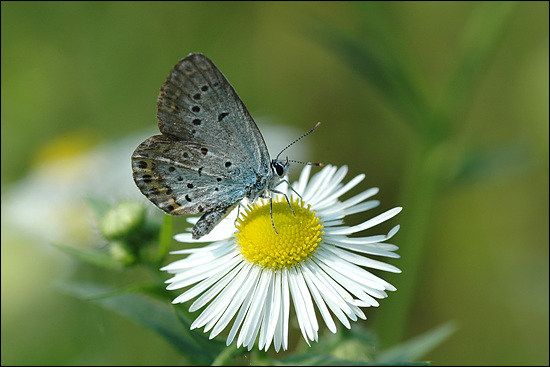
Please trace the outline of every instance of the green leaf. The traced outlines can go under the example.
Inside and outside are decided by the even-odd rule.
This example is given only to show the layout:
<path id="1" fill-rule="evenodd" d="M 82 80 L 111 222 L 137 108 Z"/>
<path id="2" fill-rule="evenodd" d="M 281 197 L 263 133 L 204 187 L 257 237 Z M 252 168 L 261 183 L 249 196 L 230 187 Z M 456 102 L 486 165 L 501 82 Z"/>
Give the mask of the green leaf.
<path id="1" fill-rule="evenodd" d="M 429 362 L 421 361 L 415 361 L 408 359 L 394 360 L 390 363 L 378 360 L 377 339 L 372 333 L 370 329 L 364 328 L 359 324 L 355 324 L 351 329 L 341 328 L 337 333 L 333 334 L 327 333 L 321 337 L 318 343 L 312 343 L 311 347 L 306 347 L 306 352 L 278 359 L 276 364 L 289 365 L 346 365 L 350 366 L 363 365 L 409 365 L 424 366 L 429 364 Z"/>
<path id="2" fill-rule="evenodd" d="M 478 2 L 462 32 L 460 49 L 456 58 L 457 64 L 448 84 L 439 107 L 439 115 L 444 115 L 444 120 L 450 120 L 449 124 L 455 124 L 462 119 L 467 104 L 472 97 L 481 78 L 485 73 L 489 64 L 496 52 L 516 6 L 516 2 Z"/>
<path id="3" fill-rule="evenodd" d="M 84 248 L 76 248 L 58 244 L 54 244 L 54 246 L 71 256 L 83 262 L 93 265 L 105 268 L 109 268 L 113 269 L 117 268 L 121 268 L 122 263 L 113 258 L 110 253 L 107 253 L 96 249 Z"/>
<path id="4" fill-rule="evenodd" d="M 375 29 L 362 39 L 345 33 L 335 26 L 327 25 L 326 22 L 319 21 L 305 30 L 313 35 L 311 36 L 331 49 L 366 81 L 377 89 L 380 94 L 393 109 L 401 114 L 403 118 L 417 128 L 419 127 L 428 112 L 430 107 L 422 89 L 419 79 L 412 71 L 410 64 L 410 58 L 405 56 L 403 47 L 397 48 L 400 42 L 394 38 L 387 44 L 377 39 L 382 34 Z M 364 21 L 367 25 L 368 19 L 382 17 L 386 15 L 378 5 L 365 7 L 366 11 L 357 13 L 368 16 Z M 392 20 L 386 18 L 382 21 L 377 21 L 376 24 L 388 23 Z M 382 29 L 389 29 L 385 25 Z"/>
<path id="5" fill-rule="evenodd" d="M 429 352 L 433 350 L 455 332 L 457 328 L 454 323 L 446 323 L 424 334 L 409 340 L 394 347 L 386 350 L 380 353 L 377 359 L 377 362 L 391 364 L 396 363 L 400 363 L 403 361 L 408 361 L 417 360 L 424 356 Z"/>
<path id="6" fill-rule="evenodd" d="M 334 357 L 330 355 L 313 353 L 304 353 L 304 354 L 282 358 L 278 360 L 277 365 L 290 366 L 304 365 L 305 366 L 380 366 L 384 365 L 395 366 L 424 366 L 429 365 L 429 362 L 390 362 L 386 363 L 378 361 L 374 362 L 356 361 L 348 360 Z"/>
<path id="7" fill-rule="evenodd" d="M 173 308 L 154 298 L 134 292 L 137 288 L 115 291 L 105 286 L 87 283 L 74 282 L 60 285 L 60 288 L 63 292 L 84 300 L 92 301 L 107 309 L 114 311 L 154 331 L 163 337 L 185 356 L 198 364 L 210 364 L 219 353 L 223 350 L 224 346 L 221 342 L 209 341 L 206 335 L 200 332 L 189 331 L 190 318 L 177 308 Z"/>
<path id="8" fill-rule="evenodd" d="M 467 184 L 486 179 L 499 179 L 517 173 L 526 167 L 530 161 L 529 153 L 526 145 L 521 142 L 513 142 L 503 147 L 480 148 L 482 149 L 470 148 L 467 152 L 457 155 L 451 170 L 450 184 Z"/>

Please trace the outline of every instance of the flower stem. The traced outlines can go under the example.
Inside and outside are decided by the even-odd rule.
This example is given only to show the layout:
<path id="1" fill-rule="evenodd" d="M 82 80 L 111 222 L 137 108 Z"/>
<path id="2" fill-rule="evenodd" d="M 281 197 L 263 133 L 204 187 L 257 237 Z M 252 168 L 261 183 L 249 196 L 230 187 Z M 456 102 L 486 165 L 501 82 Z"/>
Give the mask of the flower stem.
<path id="1" fill-rule="evenodd" d="M 409 167 L 403 186 L 403 213 L 400 219 L 401 227 L 399 242 L 401 258 L 403 262 L 399 264 L 403 274 L 387 274 L 386 279 L 398 289 L 375 314 L 375 327 L 379 334 L 380 340 L 385 347 L 390 346 L 404 340 L 407 324 L 412 309 L 412 305 L 421 274 L 421 267 L 425 258 L 428 230 L 433 219 L 436 200 L 443 185 L 449 153 L 449 145 L 442 143 L 435 144 L 428 142 L 424 142 L 414 150 L 415 154 L 411 156 Z"/>

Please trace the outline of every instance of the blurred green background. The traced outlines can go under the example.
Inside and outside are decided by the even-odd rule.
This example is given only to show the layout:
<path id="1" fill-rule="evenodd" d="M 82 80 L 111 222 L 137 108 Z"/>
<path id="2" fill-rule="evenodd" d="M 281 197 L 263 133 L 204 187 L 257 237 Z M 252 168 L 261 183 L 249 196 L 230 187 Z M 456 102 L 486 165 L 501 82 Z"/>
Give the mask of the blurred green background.
<path id="1" fill-rule="evenodd" d="M 403 212 L 375 234 L 401 222 L 401 231 L 394 239 L 403 258 L 390 262 L 404 270 L 398 277 L 383 276 L 398 288 L 378 309 L 366 309 L 367 322 L 386 346 L 425 332 L 451 320 L 457 323 L 457 332 L 424 359 L 439 365 L 548 364 L 549 320 L 548 248 L 549 2 L 492 3 L 422 2 L 361 3 L 351 2 L 77 2 L 1 2 L 1 173 L 2 195 L 1 332 L 2 364 L 184 364 L 186 360 L 156 334 L 100 307 L 65 295 L 55 287 L 58 282 L 74 275 L 98 277 L 97 271 L 79 268 L 79 264 L 51 246 L 54 242 L 81 247 L 97 242 L 98 232 L 82 198 L 93 193 L 113 201 L 137 196 L 128 164 L 131 151 L 143 138 L 156 132 L 156 96 L 172 65 L 191 52 L 202 52 L 214 61 L 233 84 L 269 142 L 272 130 L 285 132 L 277 149 L 321 120 L 321 128 L 307 139 L 308 153 L 291 158 L 350 166 L 350 175 L 367 174 L 361 188 L 380 186 L 381 211 L 404 205 Z M 100 274 L 107 283 L 111 277 L 131 283 L 143 273 L 130 270 L 122 275 Z"/>

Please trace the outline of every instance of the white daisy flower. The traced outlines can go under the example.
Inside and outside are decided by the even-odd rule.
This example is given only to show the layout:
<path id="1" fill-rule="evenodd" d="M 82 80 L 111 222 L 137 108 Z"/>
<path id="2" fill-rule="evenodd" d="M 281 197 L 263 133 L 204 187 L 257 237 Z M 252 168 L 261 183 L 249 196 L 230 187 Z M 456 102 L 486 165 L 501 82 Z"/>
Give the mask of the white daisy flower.
<path id="1" fill-rule="evenodd" d="M 365 237 L 347 237 L 352 234 L 368 229 L 395 216 L 403 209 L 398 206 L 356 226 L 344 226 L 343 217 L 378 207 L 379 200 L 367 200 L 379 191 L 374 187 L 344 201 L 339 201 L 339 197 L 357 185 L 365 177 L 362 173 L 346 184 L 342 183 L 348 167 L 327 166 L 309 180 L 311 166 L 305 166 L 298 181 L 291 186 L 302 198 L 297 197 L 287 187 L 279 189 L 291 198 L 294 215 L 283 196 L 279 195 L 273 199 L 272 216 L 277 232 L 273 230 L 269 200 L 260 200 L 240 211 L 238 219 L 236 210 L 219 224 L 211 233 L 198 240 L 193 240 L 190 233 L 177 234 L 174 239 L 181 242 L 214 242 L 204 247 L 176 251 L 172 254 L 190 254 L 184 259 L 176 261 L 161 269 L 175 275 L 167 281 L 169 290 L 192 286 L 172 302 L 181 304 L 198 296 L 190 308 L 190 313 L 207 306 L 193 323 L 191 329 L 204 327 L 212 339 L 220 333 L 234 320 L 227 339 L 228 346 L 236 339 L 237 347 L 244 346 L 251 350 L 257 340 L 259 349 L 267 351 L 272 342 L 276 351 L 288 349 L 288 338 L 290 305 L 293 304 L 300 329 L 307 343 L 318 340 L 318 324 L 314 303 L 329 330 L 335 333 L 337 329 L 332 314 L 347 328 L 351 327 L 349 320 L 366 319 L 361 307 L 379 306 L 377 299 L 388 297 L 386 291 L 395 291 L 395 287 L 365 269 L 369 268 L 399 273 L 399 268 L 370 258 L 365 254 L 398 258 L 394 251 L 399 247 L 383 242 L 393 237 L 400 227 L 396 225 L 388 234 Z"/>

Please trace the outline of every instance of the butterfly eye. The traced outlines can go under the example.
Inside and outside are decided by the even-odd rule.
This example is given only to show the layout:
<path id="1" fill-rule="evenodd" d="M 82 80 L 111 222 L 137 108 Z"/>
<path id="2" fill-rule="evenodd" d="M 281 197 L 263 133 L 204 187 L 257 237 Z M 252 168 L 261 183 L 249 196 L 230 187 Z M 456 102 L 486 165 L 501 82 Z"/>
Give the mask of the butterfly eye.
<path id="1" fill-rule="evenodd" d="M 275 170 L 276 174 L 281 177 L 284 176 L 285 171 L 285 167 L 279 162 L 274 162 L 273 161 L 272 166 Z"/>

